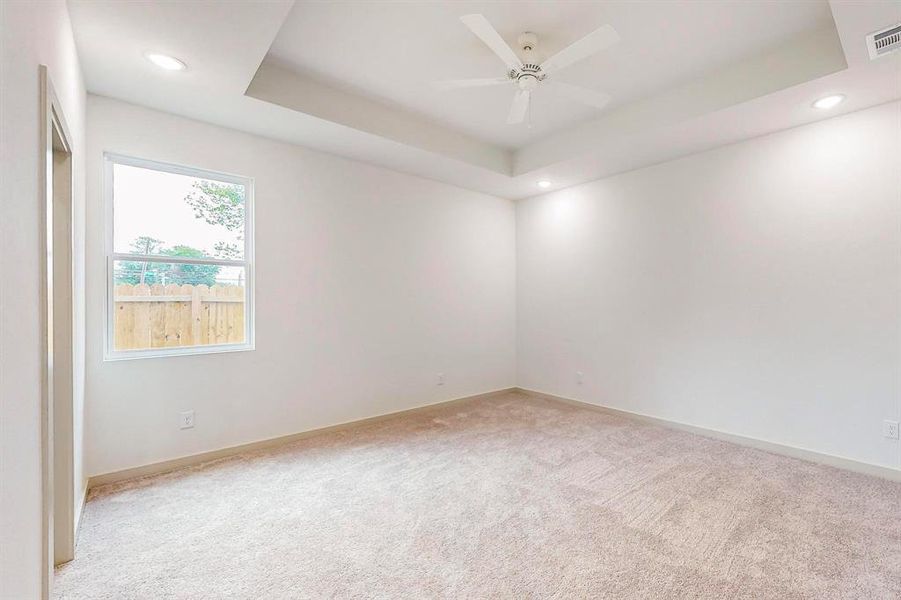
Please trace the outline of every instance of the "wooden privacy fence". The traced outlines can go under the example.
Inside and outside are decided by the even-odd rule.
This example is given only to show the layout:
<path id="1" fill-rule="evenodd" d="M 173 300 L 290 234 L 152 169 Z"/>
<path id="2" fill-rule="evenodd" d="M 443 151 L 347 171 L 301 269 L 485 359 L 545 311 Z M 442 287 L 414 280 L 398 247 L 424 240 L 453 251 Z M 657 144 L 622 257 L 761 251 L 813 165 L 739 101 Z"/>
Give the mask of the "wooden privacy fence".
<path id="1" fill-rule="evenodd" d="M 121 284 L 114 287 L 114 346 L 116 350 L 174 347 L 182 346 L 239 343 L 244 342 L 245 302 L 245 287 L 234 285 L 181 285 L 173 284 L 135 285 Z"/>

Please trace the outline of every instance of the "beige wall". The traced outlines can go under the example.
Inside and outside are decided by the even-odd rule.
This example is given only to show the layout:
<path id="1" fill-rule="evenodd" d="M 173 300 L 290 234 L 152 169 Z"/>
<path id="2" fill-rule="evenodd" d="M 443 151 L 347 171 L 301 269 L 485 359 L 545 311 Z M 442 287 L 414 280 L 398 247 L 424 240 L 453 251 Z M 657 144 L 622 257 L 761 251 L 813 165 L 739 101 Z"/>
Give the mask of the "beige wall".
<path id="1" fill-rule="evenodd" d="M 518 386 L 897 469 L 901 467 L 900 442 L 882 437 L 883 420 L 901 417 L 901 103 L 895 102 L 523 201 L 517 204 Z"/>
<path id="2" fill-rule="evenodd" d="M 0 180 L 3 188 L 0 227 L 0 483 L 0 598 L 26 599 L 38 598 L 41 574 L 41 456 L 40 397 L 41 391 L 40 280 L 41 260 L 39 237 L 42 222 L 39 183 L 39 143 L 40 117 L 38 65 L 46 64 L 64 111 L 72 139 L 75 180 L 75 343 L 75 496 L 79 511 L 84 483 L 82 464 L 82 417 L 84 378 L 84 127 L 85 93 L 65 2 L 60 1 L 26 2 L 4 0 L 0 5 L 0 157 Z"/>
<path id="3" fill-rule="evenodd" d="M 113 471 L 507 387 L 515 385 L 515 223 L 513 202 L 100 97 L 88 96 L 88 286 L 87 391 L 89 396 L 87 462 L 90 475 Z M 256 351 L 106 362 L 102 361 L 102 332 L 105 280 L 100 165 L 105 151 L 254 177 L 255 181 L 255 264 Z M 195 409 L 196 428 L 179 430 L 179 412 Z M 446 375 L 446 385 L 436 385 L 438 372 Z"/>

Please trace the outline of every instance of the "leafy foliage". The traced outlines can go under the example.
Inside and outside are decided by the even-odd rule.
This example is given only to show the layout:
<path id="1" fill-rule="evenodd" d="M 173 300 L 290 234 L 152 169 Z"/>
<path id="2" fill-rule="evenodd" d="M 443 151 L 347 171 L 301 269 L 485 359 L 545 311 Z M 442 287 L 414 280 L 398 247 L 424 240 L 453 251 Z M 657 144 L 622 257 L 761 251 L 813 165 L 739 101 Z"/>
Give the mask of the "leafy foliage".
<path id="1" fill-rule="evenodd" d="M 115 278 L 117 284 L 167 284 L 214 285 L 221 267 L 217 265 L 180 264 L 153 262 L 124 261 L 119 263 Z M 146 254 L 153 252 L 162 256 L 193 258 L 205 258 L 202 250 L 182 245 L 177 245 L 171 248 L 162 248 L 162 242 L 142 235 L 130 245 L 135 253 Z"/>
<path id="2" fill-rule="evenodd" d="M 241 252 L 235 244 L 223 242 L 216 242 L 214 245 L 214 253 L 218 258 L 227 259 L 241 259 Z"/>
<path id="3" fill-rule="evenodd" d="M 244 187 L 236 184 L 226 184 L 204 180 L 193 182 L 193 191 L 184 199 L 193 209 L 196 217 L 203 219 L 211 225 L 220 225 L 231 231 L 243 231 L 245 215 Z"/>
<path id="4" fill-rule="evenodd" d="M 164 242 L 161 240 L 147 236 L 140 236 L 130 244 L 132 253 L 139 254 L 156 254 Z"/>

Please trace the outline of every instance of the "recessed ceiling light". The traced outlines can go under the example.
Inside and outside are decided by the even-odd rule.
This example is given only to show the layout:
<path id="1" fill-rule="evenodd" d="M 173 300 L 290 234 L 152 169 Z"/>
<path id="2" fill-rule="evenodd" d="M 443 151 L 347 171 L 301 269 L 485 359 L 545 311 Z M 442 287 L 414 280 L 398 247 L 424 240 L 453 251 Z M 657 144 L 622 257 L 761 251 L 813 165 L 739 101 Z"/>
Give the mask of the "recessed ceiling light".
<path id="1" fill-rule="evenodd" d="M 186 64 L 180 60 L 168 55 L 159 53 L 149 52 L 145 54 L 146 58 L 157 66 L 163 69 L 173 71 L 178 71 L 186 69 Z"/>
<path id="2" fill-rule="evenodd" d="M 845 95 L 831 95 L 820 99 L 813 103 L 813 107 L 819 109 L 829 109 L 835 107 L 845 99 Z"/>
<path id="3" fill-rule="evenodd" d="M 551 186 L 551 182 L 547 180 L 542 180 L 537 183 L 538 187 L 539 187 L 543 189 L 549 188 Z"/>

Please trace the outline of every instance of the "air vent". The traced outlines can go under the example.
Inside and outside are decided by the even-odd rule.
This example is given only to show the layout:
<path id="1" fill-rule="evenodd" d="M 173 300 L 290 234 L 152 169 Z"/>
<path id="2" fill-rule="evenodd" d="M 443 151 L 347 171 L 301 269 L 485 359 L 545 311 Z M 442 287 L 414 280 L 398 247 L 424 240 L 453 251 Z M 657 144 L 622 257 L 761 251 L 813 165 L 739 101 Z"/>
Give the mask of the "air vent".
<path id="1" fill-rule="evenodd" d="M 901 50 L 901 22 L 886 29 L 875 32 L 867 36 L 866 40 L 871 60 L 875 59 L 890 53 Z"/>

